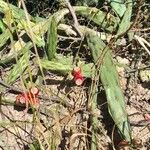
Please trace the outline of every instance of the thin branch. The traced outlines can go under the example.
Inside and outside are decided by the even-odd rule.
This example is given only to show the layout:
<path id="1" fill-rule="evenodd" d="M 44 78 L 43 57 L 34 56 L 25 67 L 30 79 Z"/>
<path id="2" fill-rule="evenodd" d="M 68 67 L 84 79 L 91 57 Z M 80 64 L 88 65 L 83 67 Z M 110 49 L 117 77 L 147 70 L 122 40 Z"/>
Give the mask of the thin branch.
<path id="1" fill-rule="evenodd" d="M 58 35 L 58 38 L 66 40 L 70 40 L 79 41 L 82 39 L 80 38 L 79 38 L 68 36 L 70 37 Z"/>
<path id="2" fill-rule="evenodd" d="M 135 38 L 145 50 L 149 55 L 150 57 L 150 51 L 149 50 L 145 45 L 145 44 L 149 47 L 150 47 L 150 43 L 149 43 L 143 38 L 139 36 L 136 35 L 134 36 Z"/>
<path id="3" fill-rule="evenodd" d="M 83 35 L 81 31 L 79 29 L 79 23 L 76 15 L 74 10 L 69 1 L 70 0 L 65 0 L 65 1 L 70 12 L 73 18 L 74 22 L 74 27 L 77 31 L 80 36 L 83 37 Z"/>
<path id="4" fill-rule="evenodd" d="M 63 99 L 59 97 L 54 95 L 50 97 L 45 95 L 39 95 L 38 98 L 45 100 L 51 100 L 53 102 L 59 103 L 66 107 L 72 108 L 71 107 L 71 105 Z M 23 91 L 22 90 L 17 88 L 18 87 L 11 86 L 5 83 L 4 81 L 0 80 L 0 85 L 1 85 L 6 88 L 10 91 L 13 91 L 19 93 L 23 93 Z"/>

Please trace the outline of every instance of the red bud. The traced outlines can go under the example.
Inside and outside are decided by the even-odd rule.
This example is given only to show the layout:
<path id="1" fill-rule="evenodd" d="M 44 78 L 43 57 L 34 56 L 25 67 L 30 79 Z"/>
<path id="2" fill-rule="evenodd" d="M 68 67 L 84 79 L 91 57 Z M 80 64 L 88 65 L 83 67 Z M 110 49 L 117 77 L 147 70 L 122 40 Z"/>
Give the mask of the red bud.
<path id="1" fill-rule="evenodd" d="M 83 83 L 84 79 L 84 78 L 81 72 L 81 68 L 77 67 L 76 66 L 73 70 L 72 75 L 74 76 L 74 80 L 76 84 L 77 85 L 81 85 Z"/>
<path id="2" fill-rule="evenodd" d="M 30 90 L 31 94 L 35 95 L 36 97 L 39 93 L 39 91 L 37 87 L 32 87 Z"/>

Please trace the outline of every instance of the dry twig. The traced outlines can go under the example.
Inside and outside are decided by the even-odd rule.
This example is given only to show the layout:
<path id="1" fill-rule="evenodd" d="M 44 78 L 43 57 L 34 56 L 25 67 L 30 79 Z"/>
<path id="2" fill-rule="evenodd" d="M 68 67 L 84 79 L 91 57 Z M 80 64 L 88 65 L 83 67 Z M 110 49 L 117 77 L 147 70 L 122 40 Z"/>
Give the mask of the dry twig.
<path id="1" fill-rule="evenodd" d="M 83 35 L 82 33 L 79 29 L 79 23 L 76 16 L 75 12 L 69 1 L 70 0 L 65 0 L 65 1 L 70 12 L 73 18 L 74 22 L 74 27 L 77 31 L 78 33 L 81 37 L 82 39 Z"/>
<path id="2" fill-rule="evenodd" d="M 45 100 L 51 100 L 53 102 L 59 103 L 66 107 L 71 108 L 71 105 L 63 99 L 59 98 L 61 97 L 55 96 L 51 96 L 51 97 L 44 95 L 39 95 L 38 98 Z M 23 91 L 22 90 L 17 88 L 18 87 L 11 86 L 5 83 L 4 81 L 0 80 L 0 85 L 1 85 L 6 88 L 10 91 L 13 91 L 18 93 L 22 93 Z"/>
<path id="3" fill-rule="evenodd" d="M 145 47 L 145 43 L 150 49 L 150 43 L 149 43 L 143 38 L 136 35 L 134 36 L 135 38 L 145 50 L 149 55 L 150 57 L 150 52 L 146 46 Z"/>

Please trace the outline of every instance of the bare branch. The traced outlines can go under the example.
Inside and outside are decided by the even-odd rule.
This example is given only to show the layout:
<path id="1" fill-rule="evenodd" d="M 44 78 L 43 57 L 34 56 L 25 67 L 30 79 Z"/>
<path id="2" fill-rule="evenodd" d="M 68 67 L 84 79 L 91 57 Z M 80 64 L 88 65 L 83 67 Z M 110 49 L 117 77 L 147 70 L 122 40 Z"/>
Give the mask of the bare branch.
<path id="1" fill-rule="evenodd" d="M 73 18 L 74 22 L 74 27 L 77 31 L 80 36 L 83 37 L 83 35 L 81 31 L 79 29 L 79 23 L 77 19 L 77 17 L 74 10 L 69 1 L 70 0 L 65 0 L 65 1 L 70 12 Z"/>

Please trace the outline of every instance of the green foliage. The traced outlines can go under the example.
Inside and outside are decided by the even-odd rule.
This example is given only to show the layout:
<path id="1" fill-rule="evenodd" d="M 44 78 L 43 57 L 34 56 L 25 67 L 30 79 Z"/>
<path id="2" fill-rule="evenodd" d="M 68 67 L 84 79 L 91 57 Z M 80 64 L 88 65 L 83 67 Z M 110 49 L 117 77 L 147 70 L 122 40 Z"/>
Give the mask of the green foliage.
<path id="1" fill-rule="evenodd" d="M 29 145 L 29 150 L 42 150 L 40 147 L 40 143 L 38 141 L 34 141 L 33 143 Z"/>
<path id="2" fill-rule="evenodd" d="M 55 17 L 52 17 L 50 23 L 48 30 L 47 46 L 47 55 L 49 60 L 52 60 L 55 56 L 57 48 L 57 22 L 55 21 Z"/>
<path id="3" fill-rule="evenodd" d="M 126 10 L 126 8 L 125 1 L 123 0 L 107 0 L 109 1 L 111 6 L 118 16 L 119 15 L 121 18 L 123 16 Z"/>
<path id="4" fill-rule="evenodd" d="M 115 30 L 117 26 L 119 21 L 118 18 L 117 18 L 112 15 L 108 13 L 106 13 L 96 8 L 84 7 L 80 7 L 80 9 L 78 9 L 77 7 L 76 12 L 84 17 L 85 17 L 91 21 L 92 21 L 101 27 L 105 30 L 111 31 L 111 32 Z"/>
<path id="5" fill-rule="evenodd" d="M 131 25 L 131 21 L 132 11 L 133 4 L 131 0 L 127 0 L 127 8 L 121 21 L 119 25 L 119 28 L 117 32 L 116 37 L 117 37 L 127 32 Z"/>
<path id="6" fill-rule="evenodd" d="M 127 114 L 125 109 L 126 107 L 122 90 L 121 89 L 119 82 L 119 79 L 118 74 L 114 65 L 111 54 L 111 51 L 108 46 L 106 46 L 104 42 L 101 39 L 91 32 L 90 31 L 87 35 L 88 46 L 90 47 L 94 61 L 95 61 L 95 63 L 99 61 L 103 63 L 100 63 L 100 78 L 103 85 L 106 93 L 108 106 L 109 112 L 113 119 L 116 125 L 119 129 L 121 133 L 125 140 L 126 140 L 129 142 L 131 142 L 131 131 L 128 120 Z"/>
<path id="7" fill-rule="evenodd" d="M 11 36 L 14 31 L 14 28 L 11 33 L 9 29 L 5 29 L 7 30 L 4 30 L 2 34 L 0 36 L 0 50 L 3 50 L 1 48 L 6 44 L 8 39 L 10 39 Z"/>
<path id="8" fill-rule="evenodd" d="M 13 68 L 11 70 L 6 80 L 7 80 L 7 83 L 10 84 L 14 82 L 15 80 L 16 82 L 16 79 L 22 75 L 24 71 L 29 65 L 29 52 L 28 51 L 17 61 L 17 65 L 16 63 Z"/>
<path id="9" fill-rule="evenodd" d="M 42 59 L 41 62 L 42 67 L 49 70 L 57 72 L 62 74 L 66 74 L 72 70 L 73 69 L 71 65 L 71 63 L 69 59 L 66 59 L 62 58 L 64 59 L 58 59 L 51 61 L 50 61 L 46 59 Z"/>
<path id="10" fill-rule="evenodd" d="M 114 11 L 117 15 L 115 17 L 113 13 L 109 13 L 103 10 L 98 9 L 94 7 L 87 7 L 90 6 L 97 5 L 103 1 L 97 0 L 93 0 L 75 1 L 76 5 L 84 5 L 82 6 L 77 6 L 73 7 L 75 13 L 81 17 L 85 18 L 88 23 L 92 23 L 92 29 L 88 28 L 87 25 L 78 27 L 85 36 L 87 41 L 82 42 L 87 44 L 87 49 L 90 48 L 94 63 L 90 59 L 87 64 L 87 62 L 82 60 L 82 57 L 79 57 L 79 62 L 77 63 L 72 54 L 73 53 L 72 48 L 69 55 L 57 54 L 59 39 L 59 35 L 67 39 L 63 44 L 69 39 L 68 35 L 73 39 L 77 39 L 76 35 L 72 36 L 72 33 L 76 33 L 70 24 L 67 14 L 71 12 L 66 8 L 61 9 L 47 18 L 35 17 L 32 16 L 23 10 L 11 4 L 9 4 L 2 0 L 0 0 L 0 12 L 5 14 L 1 20 L 0 25 L 1 32 L 0 37 L 0 49 L 3 53 L 3 46 L 10 44 L 10 38 L 11 40 L 11 45 L 9 51 L 4 54 L 0 52 L 0 65 L 6 65 L 15 59 L 17 63 L 13 65 L 6 80 L 8 84 L 15 82 L 18 77 L 24 74 L 25 70 L 30 67 L 30 60 L 32 60 L 33 56 L 36 57 L 36 61 L 32 61 L 34 65 L 41 66 L 38 68 L 48 70 L 62 74 L 62 75 L 70 73 L 77 64 L 82 69 L 84 77 L 92 78 L 96 70 L 97 65 L 98 67 L 101 81 L 104 87 L 106 93 L 109 112 L 120 132 L 124 139 L 131 142 L 131 132 L 126 111 L 125 106 L 124 96 L 120 86 L 118 76 L 111 54 L 112 53 L 109 47 L 100 38 L 101 31 L 106 32 L 110 36 L 115 33 L 117 33 L 113 38 L 117 38 L 124 34 L 129 30 L 131 23 L 132 10 L 133 4 L 131 0 L 128 0 L 126 4 L 121 0 L 117 0 L 115 1 L 109 0 L 111 6 Z M 96 149 L 96 147 L 93 143 L 97 143 L 96 142 L 96 137 L 97 121 L 98 123 L 97 117 L 94 116 L 92 119 L 92 131 L 95 133 L 91 136 L 93 141 L 92 145 L 92 149 Z M 92 110 L 96 109 L 97 105 L 97 97 L 98 89 L 97 85 L 93 89 L 94 96 L 92 98 L 93 105 L 92 106 Z M 39 56 L 38 50 L 47 47 L 45 49 L 47 56 L 43 58 L 44 52 Z M 34 142 L 30 147 L 30 149 L 36 149 Z M 67 34 L 66 28 L 62 28 L 66 25 L 70 32 Z M 65 32 L 67 35 L 61 34 L 60 30 Z M 45 33 L 47 33 L 47 39 L 45 39 Z M 34 50 L 33 54 L 31 51 L 32 47 Z M 14 38 L 17 34 L 18 39 Z M 96 31 L 100 31 L 100 34 Z M 84 53 L 82 50 L 82 56 Z M 29 73 L 27 77 L 30 77 Z M 108 39 L 106 37 L 105 41 Z M 96 30 L 93 29 L 96 27 Z M 30 1 L 32 3 L 34 2 Z"/>
<path id="11" fill-rule="evenodd" d="M 97 107 L 98 90 L 98 89 L 98 80 L 97 83 L 91 85 L 90 93 L 92 94 L 89 94 L 90 100 L 89 102 L 91 106 L 88 106 L 92 108 L 91 109 L 93 116 L 91 117 L 92 131 L 91 146 L 91 150 L 97 150 L 98 144 L 98 139 L 97 139 L 99 123 L 98 118 L 95 114 L 94 116 L 94 113 Z M 97 73 L 96 73 L 97 71 L 95 70 L 94 75 L 95 73 L 97 77 Z"/>
<path id="12" fill-rule="evenodd" d="M 7 3 L 2 0 L 0 0 L 0 12 L 4 13 L 4 14 L 9 12 L 10 11 L 12 15 L 15 19 L 25 19 L 25 14 L 23 10 L 18 8 L 19 7 L 13 6 L 15 5 L 9 4 Z M 30 16 L 31 20 L 33 18 L 28 14 Z"/>
<path id="13" fill-rule="evenodd" d="M 5 29 L 6 29 L 4 24 L 2 20 L 0 20 L 0 34 L 2 31 L 3 33 Z"/>
<path id="14" fill-rule="evenodd" d="M 74 68 L 73 61 L 73 57 L 71 56 L 66 57 L 60 54 L 59 55 L 57 54 L 55 59 L 54 59 L 50 61 L 46 59 L 42 59 L 41 62 L 42 67 L 49 70 L 62 74 L 66 74 L 70 73 L 73 69 Z M 84 60 L 82 63 L 81 61 L 79 66 L 82 68 L 83 74 L 85 77 L 90 78 L 92 75 L 92 67 L 94 72 L 94 68 L 93 65 L 95 64 L 91 63 L 85 64 Z"/>

